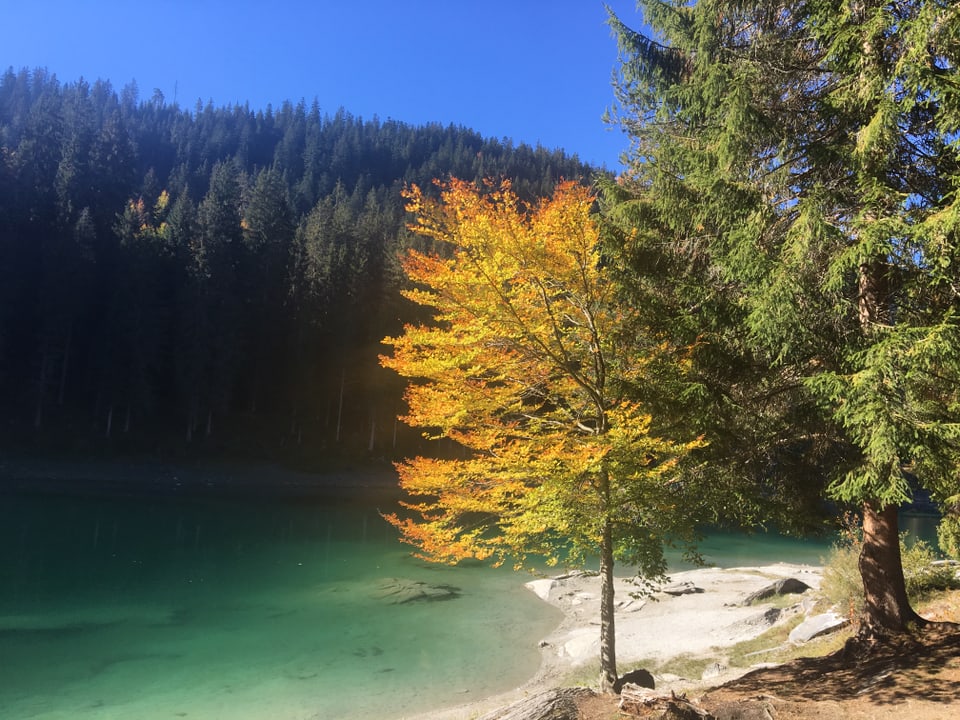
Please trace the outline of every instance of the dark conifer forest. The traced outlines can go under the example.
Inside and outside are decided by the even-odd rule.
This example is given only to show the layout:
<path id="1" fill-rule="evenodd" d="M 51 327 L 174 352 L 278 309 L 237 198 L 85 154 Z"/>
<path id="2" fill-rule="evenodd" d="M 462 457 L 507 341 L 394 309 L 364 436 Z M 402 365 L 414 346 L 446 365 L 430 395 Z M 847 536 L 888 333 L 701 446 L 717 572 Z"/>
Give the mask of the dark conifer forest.
<path id="1" fill-rule="evenodd" d="M 120 454 L 275 459 L 310 464 L 333 458 L 391 458 L 419 443 L 416 433 L 395 423 L 402 405 L 402 381 L 377 365 L 383 336 L 397 333 L 415 310 L 399 296 L 398 254 L 412 242 L 400 190 L 410 182 L 429 187 L 433 178 L 510 178 L 520 197 L 531 199 L 549 194 L 560 178 L 589 180 L 596 170 L 561 152 L 485 138 L 464 127 L 433 125 L 414 127 L 394 120 L 360 119 L 341 109 L 331 115 L 313 104 L 286 102 L 278 109 L 198 104 L 190 110 L 167 102 L 159 91 L 144 99 L 133 84 L 117 91 L 106 81 L 61 82 L 47 71 L 9 69 L 0 83 L 0 446 L 7 449 L 105 456 Z"/>

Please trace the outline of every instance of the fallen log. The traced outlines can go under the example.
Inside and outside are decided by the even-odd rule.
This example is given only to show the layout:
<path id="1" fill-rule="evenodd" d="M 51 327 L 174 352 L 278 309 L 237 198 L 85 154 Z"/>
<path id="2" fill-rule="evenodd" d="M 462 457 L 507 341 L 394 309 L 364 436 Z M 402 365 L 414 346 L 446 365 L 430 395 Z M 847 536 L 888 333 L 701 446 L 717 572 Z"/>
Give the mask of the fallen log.
<path id="1" fill-rule="evenodd" d="M 577 701 L 583 698 L 590 697 L 596 694 L 593 690 L 584 687 L 554 689 L 537 694 L 482 716 L 478 720 L 578 720 L 579 716 Z"/>
<path id="2" fill-rule="evenodd" d="M 715 720 L 714 716 L 686 698 L 684 694 L 678 695 L 672 691 L 668 694 L 659 693 L 650 689 L 627 683 L 622 689 L 619 707 L 622 714 L 651 718 L 655 717 L 661 720 Z"/>

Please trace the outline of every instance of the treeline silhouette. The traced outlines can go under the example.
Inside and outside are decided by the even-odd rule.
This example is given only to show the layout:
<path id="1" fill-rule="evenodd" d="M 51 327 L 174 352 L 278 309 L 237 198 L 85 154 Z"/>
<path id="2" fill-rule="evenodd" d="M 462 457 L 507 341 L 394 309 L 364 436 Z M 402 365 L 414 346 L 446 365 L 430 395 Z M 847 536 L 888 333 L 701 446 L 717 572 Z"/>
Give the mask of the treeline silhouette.
<path id="1" fill-rule="evenodd" d="M 8 70 L 0 82 L 0 419 L 6 448 L 93 454 L 134 453 L 280 458 L 305 462 L 340 456 L 390 457 L 408 450 L 417 437 L 394 422 L 402 406 L 402 383 L 377 365 L 380 338 L 397 332 L 414 311 L 399 295 L 398 253 L 411 242 L 400 192 L 407 183 L 429 185 L 434 178 L 509 177 L 522 198 L 547 195 L 560 178 L 588 178 L 597 170 L 562 152 L 486 138 L 464 127 L 360 119 L 341 109 L 330 115 L 304 102 L 263 109 L 197 103 L 193 111 L 166 102 L 159 90 L 144 101 L 133 83 L 116 92 L 107 81 L 62 83 L 46 70 Z"/>

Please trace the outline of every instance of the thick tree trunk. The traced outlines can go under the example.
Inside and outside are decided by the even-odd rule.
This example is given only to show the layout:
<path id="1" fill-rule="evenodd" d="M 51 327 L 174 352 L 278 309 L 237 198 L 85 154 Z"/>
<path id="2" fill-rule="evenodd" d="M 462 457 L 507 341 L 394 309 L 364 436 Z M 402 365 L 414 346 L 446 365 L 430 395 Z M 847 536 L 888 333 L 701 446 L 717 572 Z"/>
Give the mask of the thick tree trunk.
<path id="1" fill-rule="evenodd" d="M 878 507 L 868 502 L 863 507 L 863 543 L 859 564 L 865 595 L 865 606 L 862 631 L 866 636 L 905 631 L 911 624 L 920 624 L 924 622 L 911 607 L 907 596 L 901 558 L 897 507 L 892 505 Z"/>
<path id="2" fill-rule="evenodd" d="M 613 693 L 617 678 L 615 638 L 614 595 L 614 584 L 613 569 L 614 565 L 612 533 L 611 523 L 608 518 L 604 523 L 600 557 L 601 593 L 600 667 L 600 691 L 606 693 Z"/>
<path id="3" fill-rule="evenodd" d="M 862 623 L 862 635 L 869 636 L 905 631 L 908 625 L 923 622 L 910 606 L 907 596 L 901 558 L 897 507 L 865 501 L 863 507 L 863 544 L 859 561 L 859 566 L 865 594 L 865 608 Z M 889 281 L 885 257 L 860 265 L 858 301 L 859 319 L 864 335 L 870 337 L 880 326 L 890 324 L 889 299 Z"/>

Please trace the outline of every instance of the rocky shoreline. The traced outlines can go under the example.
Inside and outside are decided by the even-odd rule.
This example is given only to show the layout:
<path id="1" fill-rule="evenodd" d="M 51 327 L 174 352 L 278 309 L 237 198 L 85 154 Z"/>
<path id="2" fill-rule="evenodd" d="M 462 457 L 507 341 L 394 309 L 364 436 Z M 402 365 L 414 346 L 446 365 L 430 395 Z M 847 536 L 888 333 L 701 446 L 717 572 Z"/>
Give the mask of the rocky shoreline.
<path id="1" fill-rule="evenodd" d="M 635 578 L 621 577 L 616 580 L 616 636 L 618 663 L 621 673 L 646 664 L 656 666 L 682 655 L 709 656 L 717 651 L 756 637 L 791 614 L 812 610 L 812 601 L 804 599 L 793 609 L 782 610 L 762 599 L 749 602 L 749 597 L 786 579 L 796 580 L 811 588 L 818 589 L 823 569 L 816 566 L 781 563 L 763 566 L 724 569 L 704 568 L 670 574 L 669 581 L 647 598 L 641 594 Z M 528 582 L 527 587 L 545 601 L 563 611 L 563 619 L 556 629 L 540 642 L 542 661 L 537 675 L 512 691 L 471 703 L 415 716 L 419 720 L 497 720 L 508 705 L 566 683 L 577 674 L 588 677 L 599 656 L 599 577 L 589 573 L 575 573 Z M 688 679 L 670 675 L 656 676 L 657 689 L 682 691 L 705 682 L 715 686 L 745 673 L 749 668 L 727 668 L 715 663 L 699 678 Z"/>

